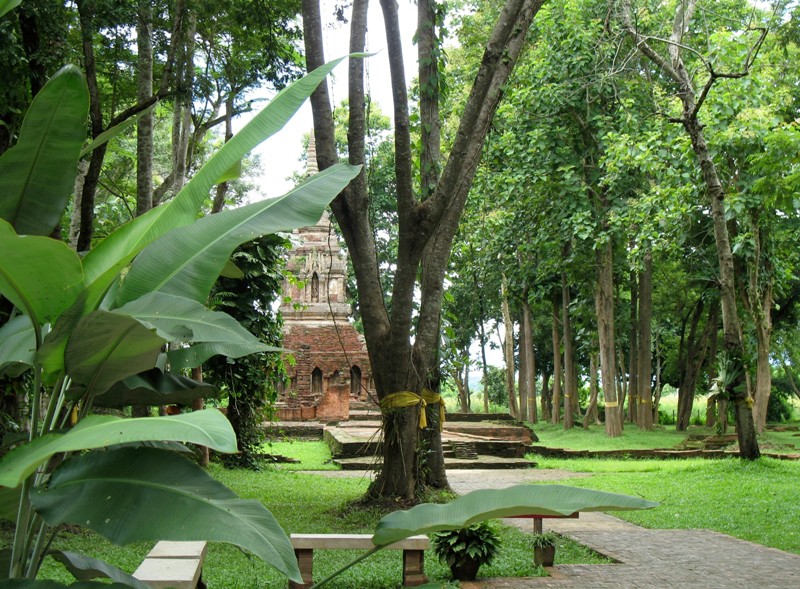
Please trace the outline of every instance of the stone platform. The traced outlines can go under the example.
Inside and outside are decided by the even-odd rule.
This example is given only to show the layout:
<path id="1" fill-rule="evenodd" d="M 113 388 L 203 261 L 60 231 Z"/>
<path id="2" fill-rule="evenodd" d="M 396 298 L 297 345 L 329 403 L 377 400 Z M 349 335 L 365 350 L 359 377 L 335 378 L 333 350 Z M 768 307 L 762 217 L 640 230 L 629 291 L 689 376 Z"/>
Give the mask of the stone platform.
<path id="1" fill-rule="evenodd" d="M 505 417 L 495 420 L 490 416 L 483 416 L 485 420 L 455 421 L 457 414 L 448 414 L 442 434 L 446 469 L 467 469 L 528 468 L 536 465 L 523 457 L 530 452 L 535 437 L 529 429 Z M 380 445 L 380 422 L 359 419 L 325 427 L 323 436 L 333 455 L 335 463 L 341 465 L 343 469 L 366 470 L 374 468 L 379 461 Z"/>

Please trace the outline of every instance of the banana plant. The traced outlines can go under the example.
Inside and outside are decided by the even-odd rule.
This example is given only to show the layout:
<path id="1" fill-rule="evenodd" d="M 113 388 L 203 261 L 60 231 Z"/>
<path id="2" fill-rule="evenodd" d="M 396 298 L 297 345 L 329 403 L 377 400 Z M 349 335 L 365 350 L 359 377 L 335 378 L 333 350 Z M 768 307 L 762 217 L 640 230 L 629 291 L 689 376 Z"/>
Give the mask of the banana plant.
<path id="1" fill-rule="evenodd" d="M 64 214 L 85 140 L 89 98 L 84 77 L 75 66 L 64 67 L 38 93 L 26 114 L 17 144 L 0 157 L 0 294 L 15 306 L 10 320 L 0 327 L 0 372 L 17 377 L 27 373 L 29 414 L 24 438 L 3 442 L 14 447 L 0 459 L 0 516 L 17 524 L 12 546 L 0 552 L 0 585 L 46 588 L 48 582 L 35 580 L 53 537 L 64 524 L 84 525 L 118 544 L 147 540 L 214 540 L 232 543 L 260 557 L 295 582 L 302 581 L 288 537 L 263 504 L 243 500 L 173 450 L 185 443 L 201 444 L 220 452 L 237 452 L 235 436 L 225 416 L 213 409 L 177 416 L 125 419 L 91 414 L 92 407 L 158 400 L 163 403 L 203 393 L 198 384 L 163 369 L 167 362 L 173 370 L 196 367 L 215 353 L 235 357 L 270 350 L 228 315 L 204 307 L 211 288 L 237 246 L 257 236 L 317 223 L 325 207 L 360 170 L 342 163 L 313 176 L 285 195 L 207 217 L 199 217 L 208 193 L 254 147 L 283 127 L 340 59 L 321 67 L 282 91 L 200 169 L 174 199 L 118 228 L 82 258 L 61 241 L 48 237 Z M 114 582 L 141 588 L 141 583 L 123 572 L 86 557 L 61 552 L 57 557 L 81 574 L 80 588 L 94 575 L 110 577 Z M 15 2 L 2 2 L 2 11 Z"/>

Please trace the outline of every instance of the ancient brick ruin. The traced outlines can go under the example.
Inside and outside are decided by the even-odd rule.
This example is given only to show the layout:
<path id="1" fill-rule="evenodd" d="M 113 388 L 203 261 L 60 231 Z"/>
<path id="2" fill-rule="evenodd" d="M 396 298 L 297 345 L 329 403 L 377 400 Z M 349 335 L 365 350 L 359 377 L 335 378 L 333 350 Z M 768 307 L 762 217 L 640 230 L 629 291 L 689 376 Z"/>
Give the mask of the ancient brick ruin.
<path id="1" fill-rule="evenodd" d="M 288 270 L 294 278 L 284 283 L 284 302 L 281 308 L 284 319 L 284 347 L 292 352 L 296 362 L 290 369 L 291 384 L 281 392 L 278 405 L 278 418 L 284 421 L 315 420 L 328 421 L 348 419 L 351 401 L 364 401 L 374 394 L 370 366 L 364 339 L 350 322 L 351 309 L 346 300 L 346 258 L 331 227 L 327 212 L 317 225 L 294 231 L 292 239 L 295 244 L 288 260 Z"/>

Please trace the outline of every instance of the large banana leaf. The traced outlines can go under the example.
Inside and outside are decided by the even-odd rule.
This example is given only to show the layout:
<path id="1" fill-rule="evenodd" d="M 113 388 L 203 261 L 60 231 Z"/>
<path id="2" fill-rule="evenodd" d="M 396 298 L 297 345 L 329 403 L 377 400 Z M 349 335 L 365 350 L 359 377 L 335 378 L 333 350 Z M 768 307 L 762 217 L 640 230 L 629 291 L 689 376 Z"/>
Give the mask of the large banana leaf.
<path id="1" fill-rule="evenodd" d="M 289 539 L 268 510 L 256 501 L 239 499 L 232 491 L 212 478 L 196 464 L 172 453 L 146 448 L 125 448 L 109 452 L 93 452 L 68 460 L 55 470 L 46 486 L 35 488 L 30 496 L 33 507 L 50 526 L 71 523 L 90 528 L 117 544 L 151 540 L 203 540 L 227 542 L 248 550 L 293 580 L 301 581 L 293 549 Z"/>
<path id="2" fill-rule="evenodd" d="M 190 404 L 194 399 L 216 397 L 219 393 L 218 389 L 209 383 L 199 382 L 175 373 L 163 372 L 157 368 L 127 378 L 114 384 L 107 392 L 95 398 L 93 402 L 93 406 L 117 408 L 135 404 L 150 405 Z"/>
<path id="3" fill-rule="evenodd" d="M 136 259 L 122 282 L 116 301 L 121 304 L 137 299 L 147 293 L 159 291 L 185 296 L 202 302 L 206 300 L 211 289 L 237 246 L 258 236 L 314 224 L 318 221 L 329 202 L 358 174 L 360 167 L 338 164 L 314 176 L 282 197 L 252 204 L 205 217 L 190 225 L 172 231 L 147 247 Z"/>
<path id="4" fill-rule="evenodd" d="M 82 319 L 69 337 L 64 356 L 66 370 L 73 382 L 73 386 L 91 394 L 102 394 L 115 383 L 125 378 L 153 368 L 162 347 L 168 341 L 138 321 L 130 316 L 103 311 L 95 311 Z"/>
<path id="5" fill-rule="evenodd" d="M 0 156 L 0 180 L 2 184 L 0 203 L 0 217 L 11 223 L 19 234 L 49 235 L 58 223 L 74 187 L 75 173 L 80 151 L 86 135 L 86 122 L 89 105 L 88 91 L 82 74 L 76 66 L 66 66 L 55 74 L 35 97 L 24 119 L 17 144 Z"/>
<path id="6" fill-rule="evenodd" d="M 52 551 L 48 554 L 57 561 L 64 565 L 77 580 L 86 581 L 97 578 L 107 578 L 135 589 L 151 589 L 150 586 L 135 577 L 108 563 L 91 557 L 69 551 Z"/>
<path id="7" fill-rule="evenodd" d="M 18 513 L 19 503 L 21 488 L 19 487 L 12 488 L 4 487 L 0 487 L 0 520 L 16 521 Z"/>
<path id="8" fill-rule="evenodd" d="M 383 547 L 413 535 L 430 533 L 442 530 L 459 529 L 484 520 L 522 515 L 567 515 L 583 511 L 612 511 L 648 509 L 658 507 L 658 503 L 631 496 L 560 485 L 519 485 L 508 488 L 477 490 L 462 496 L 447 504 L 421 504 L 409 510 L 393 512 L 383 517 L 377 525 L 373 540 L 375 546 Z"/>
<path id="9" fill-rule="evenodd" d="M 113 312 L 131 316 L 145 325 L 155 329 L 161 336 L 170 341 L 198 342 L 204 344 L 170 351 L 169 356 L 172 368 L 176 369 L 195 367 L 216 353 L 235 358 L 254 353 L 274 349 L 263 344 L 235 320 L 225 313 L 209 310 L 199 303 L 189 299 L 164 293 L 152 292 L 125 305 Z"/>
<path id="10" fill-rule="evenodd" d="M 207 446 L 220 452 L 231 453 L 237 452 L 236 438 L 227 418 L 214 408 L 181 415 L 127 419 L 110 416 L 90 416 L 82 420 L 66 434 L 49 434 L 35 439 L 30 443 L 16 448 L 0 459 L 0 486 L 16 487 L 40 465 L 59 453 L 101 448 L 131 442 L 162 441 L 184 442 Z"/>
<path id="11" fill-rule="evenodd" d="M 0 17 L 1 17 L 14 8 L 18 6 L 21 2 L 21 0 L 0 0 Z"/>
<path id="12" fill-rule="evenodd" d="M 19 315 L 0 327 L 0 376 L 7 374 L 13 377 L 19 376 L 23 372 L 33 365 L 36 345 L 35 332 L 29 316 L 25 315 Z"/>
<path id="13" fill-rule="evenodd" d="M 83 261 L 88 284 L 91 284 L 92 294 L 88 301 L 99 300 L 122 269 L 146 246 L 172 229 L 192 223 L 197 217 L 198 212 L 210 189 L 223 174 L 255 147 L 281 129 L 291 118 L 329 72 L 344 58 L 331 62 L 315 70 L 278 93 L 269 104 L 228 141 L 194 176 L 174 199 L 165 205 L 159 206 L 118 229 L 89 252 Z"/>
<path id="14" fill-rule="evenodd" d="M 83 272 L 79 256 L 64 243 L 47 237 L 33 236 L 17 236 L 5 231 L 0 231 L 0 293 L 7 298 L 21 311 L 30 315 L 35 325 L 39 326 L 53 321 L 74 302 L 83 288 Z M 3 195 L 0 202 L 6 201 Z"/>

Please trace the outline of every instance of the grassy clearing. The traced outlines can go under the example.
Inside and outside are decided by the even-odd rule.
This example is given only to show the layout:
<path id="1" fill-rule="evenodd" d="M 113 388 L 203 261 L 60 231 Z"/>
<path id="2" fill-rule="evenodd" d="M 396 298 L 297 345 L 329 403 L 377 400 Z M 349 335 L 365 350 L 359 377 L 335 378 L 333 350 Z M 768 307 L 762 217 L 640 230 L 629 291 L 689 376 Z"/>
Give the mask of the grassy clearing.
<path id="1" fill-rule="evenodd" d="M 362 478 L 334 478 L 275 469 L 258 472 L 225 469 L 213 464 L 209 469 L 213 476 L 235 490 L 241 497 L 259 500 L 269 508 L 287 533 L 370 533 L 383 513 L 376 509 L 353 508 L 351 504 L 364 494 L 369 480 Z M 212 589 L 251 589 L 255 587 L 286 587 L 286 580 L 260 561 L 247 557 L 236 548 L 214 543 L 209 549 L 203 576 Z M 382 589 L 399 586 L 402 576 L 402 555 L 396 551 L 386 551 L 372 557 L 350 570 L 329 586 L 336 588 Z M 75 531 L 61 534 L 53 548 L 74 550 L 109 561 L 129 571 L 134 571 L 153 543 L 143 543 L 126 547 L 116 547 L 91 532 Z M 541 568 L 533 566 L 530 536 L 514 528 L 501 526 L 502 548 L 495 563 L 481 571 L 481 576 L 492 577 L 536 576 L 544 574 Z M 360 554 L 352 551 L 320 551 L 315 557 L 315 577 L 318 581 Z M 605 561 L 579 545 L 565 539 L 558 548 L 557 563 L 592 563 Z M 432 581 L 447 581 L 450 573 L 429 552 L 426 556 L 426 570 Z M 59 564 L 49 560 L 43 571 L 45 577 L 67 582 L 71 579 Z M 293 451 L 307 447 L 298 453 L 311 455 L 320 453 L 313 442 L 297 442 L 291 446 Z M 7 530 L 3 532 L 3 540 L 9 539 Z"/>
<path id="2" fill-rule="evenodd" d="M 563 426 L 541 422 L 531 425 L 540 440 L 539 444 L 550 447 L 578 450 L 589 450 L 662 449 L 674 448 L 683 442 L 691 434 L 715 435 L 714 429 L 701 426 L 690 426 L 687 432 L 677 432 L 674 426 L 658 426 L 652 431 L 641 430 L 635 425 L 626 423 L 623 434 L 619 437 L 611 438 L 606 435 L 604 426 L 591 425 L 587 431 L 579 427 L 564 431 Z M 759 436 L 759 443 L 764 451 L 783 453 L 793 453 L 800 452 L 800 432 L 775 432 L 769 431 Z"/>
<path id="3" fill-rule="evenodd" d="M 564 431 L 563 426 L 541 422 L 532 425 L 534 431 L 540 440 L 540 444 L 545 446 L 579 450 L 613 450 L 636 449 L 672 448 L 685 440 L 687 432 L 676 432 L 674 426 L 660 426 L 651 431 L 641 430 L 634 425 L 625 423 L 623 435 L 613 438 L 607 436 L 603 425 L 591 425 L 587 431 L 579 427 Z M 703 427 L 691 426 L 688 433 L 701 433 L 712 436 L 713 430 Z"/>
<path id="4" fill-rule="evenodd" d="M 281 470 L 339 470 L 339 467 L 331 462 L 331 454 L 327 445 L 322 441 L 298 441 L 289 440 L 264 444 L 262 451 L 274 455 L 279 455 L 298 460 L 298 463 L 279 463 L 274 466 Z"/>
<path id="5" fill-rule="evenodd" d="M 684 460 L 610 460 L 588 459 L 557 460 L 536 457 L 540 468 L 556 468 L 593 473 L 592 477 L 566 480 L 565 484 L 633 495 L 661 502 L 660 508 L 639 512 L 620 512 L 616 515 L 634 523 L 650 528 L 679 529 L 706 528 L 762 544 L 800 554 L 800 504 L 797 500 L 797 482 L 800 478 L 800 463 L 766 458 L 750 463 L 735 458 L 719 460 L 694 459 Z"/>

